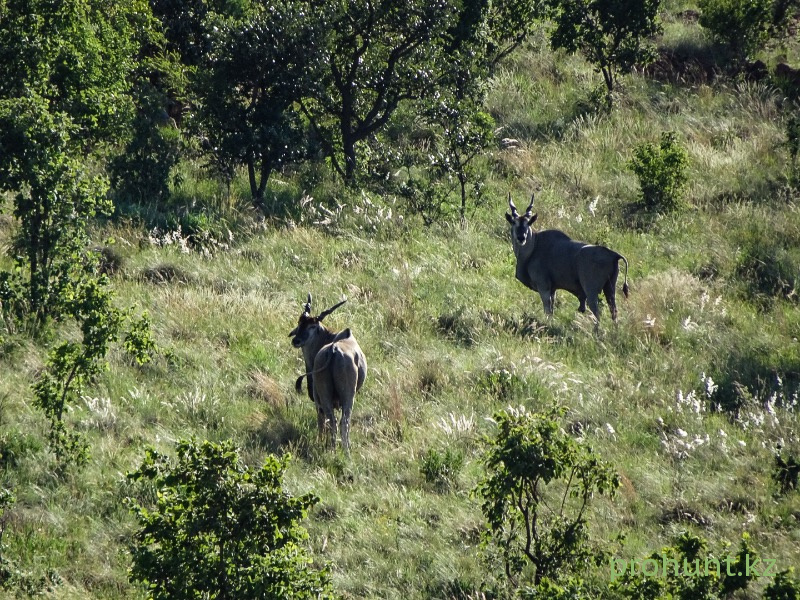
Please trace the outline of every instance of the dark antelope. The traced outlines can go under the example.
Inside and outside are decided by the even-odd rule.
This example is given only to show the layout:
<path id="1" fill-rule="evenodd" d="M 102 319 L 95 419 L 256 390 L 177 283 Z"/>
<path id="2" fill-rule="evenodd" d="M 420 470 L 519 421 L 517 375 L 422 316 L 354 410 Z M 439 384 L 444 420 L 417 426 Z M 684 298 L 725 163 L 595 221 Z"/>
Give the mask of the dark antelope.
<path id="1" fill-rule="evenodd" d="M 614 321 L 617 317 L 615 294 L 620 258 L 625 264 L 625 280 L 622 290 L 627 299 L 629 291 L 627 280 L 628 262 L 622 255 L 606 247 L 573 240 L 560 230 L 547 230 L 536 233 L 531 227 L 537 218 L 537 214 L 531 214 L 534 199 L 532 195 L 530 204 L 522 216 L 518 213 L 509 193 L 508 200 L 511 213 L 505 215 L 511 226 L 512 245 L 516 259 L 516 278 L 530 289 L 538 292 L 541 297 L 546 315 L 552 316 L 556 289 L 566 290 L 576 296 L 580 301 L 579 312 L 585 312 L 587 303 L 597 322 L 599 318 L 598 298 L 601 290 L 605 295 Z"/>
<path id="2" fill-rule="evenodd" d="M 364 355 L 349 328 L 335 334 L 322 325 L 322 320 L 345 302 L 340 302 L 315 317 L 311 315 L 312 296 L 310 292 L 297 326 L 290 333 L 293 347 L 302 348 L 306 372 L 296 380 L 296 389 L 300 393 L 303 378 L 308 377 L 308 394 L 317 407 L 318 428 L 321 435 L 328 429 L 331 447 L 336 448 L 336 422 L 334 409 L 341 409 L 340 433 L 343 447 L 349 450 L 350 417 L 356 392 L 362 387 L 367 373 L 367 364 Z"/>

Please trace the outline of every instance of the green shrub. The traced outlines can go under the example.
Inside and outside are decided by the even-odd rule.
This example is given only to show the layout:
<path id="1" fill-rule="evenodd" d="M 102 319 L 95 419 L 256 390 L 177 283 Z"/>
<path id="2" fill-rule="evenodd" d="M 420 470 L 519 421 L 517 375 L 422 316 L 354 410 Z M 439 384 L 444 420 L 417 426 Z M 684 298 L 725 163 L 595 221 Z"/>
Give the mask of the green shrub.
<path id="1" fill-rule="evenodd" d="M 794 568 L 790 568 L 777 574 L 771 584 L 767 586 L 764 592 L 763 600 L 800 600 L 800 582 L 793 577 L 794 572 Z"/>
<path id="2" fill-rule="evenodd" d="M 739 240 L 739 251 L 736 262 L 735 275 L 746 284 L 749 299 L 764 307 L 768 307 L 776 298 L 790 298 L 795 296 L 799 281 L 800 262 L 795 257 L 795 248 L 792 248 L 793 239 L 779 234 L 767 223 L 753 221 L 743 231 Z"/>
<path id="3" fill-rule="evenodd" d="M 531 413 L 522 408 L 498 411 L 494 416 L 497 426 L 496 437 L 484 439 L 487 449 L 481 460 L 487 472 L 475 490 L 488 523 L 484 537 L 484 548 L 497 547 L 505 564 L 505 571 L 512 583 L 516 583 L 526 564 L 534 569 L 534 586 L 540 586 L 546 577 L 557 581 L 569 575 L 569 569 L 581 566 L 585 567 L 599 556 L 589 541 L 586 511 L 590 500 L 596 493 L 613 496 L 620 482 L 617 474 L 588 447 L 581 444 L 565 433 L 560 421 L 565 410 L 556 407 L 545 413 Z"/>
<path id="4" fill-rule="evenodd" d="M 65 412 L 80 399 L 86 385 L 94 381 L 99 374 L 107 368 L 106 356 L 110 345 L 116 340 L 125 317 L 122 311 L 113 306 L 113 295 L 107 284 L 107 278 L 103 277 L 90 279 L 75 287 L 65 309 L 76 320 L 81 332 L 81 341 L 62 341 L 50 351 L 45 368 L 33 385 L 35 406 L 43 411 L 49 423 L 48 442 L 62 468 L 71 463 L 81 466 L 88 461 L 88 445 L 81 434 L 69 430 L 64 419 Z"/>
<path id="5" fill-rule="evenodd" d="M 640 204 L 643 209 L 659 212 L 668 212 L 682 207 L 682 197 L 687 179 L 686 171 L 688 164 L 688 153 L 677 141 L 677 135 L 673 132 L 662 132 L 659 146 L 649 143 L 634 148 L 633 157 L 627 165 L 638 177 L 641 191 Z"/>
<path id="6" fill-rule="evenodd" d="M 736 58 L 740 60 L 746 59 L 759 49 L 768 38 L 772 17 L 772 0 L 700 0 L 699 5 L 701 12 L 699 20 L 700 25 L 709 31 L 714 40 L 730 48 Z"/>
<path id="7" fill-rule="evenodd" d="M 150 448 L 140 469 L 128 475 L 130 480 L 150 482 L 157 490 L 157 499 L 155 507 L 146 507 L 130 497 L 126 500 L 141 526 L 133 535 L 131 580 L 146 584 L 149 599 L 174 600 L 201 598 L 228 600 L 243 598 L 331 598 L 327 571 L 311 569 L 304 542 L 308 535 L 298 523 L 319 500 L 311 494 L 294 497 L 283 491 L 282 481 L 289 457 L 279 459 L 269 454 L 260 470 L 253 470 L 241 464 L 238 452 L 230 441 L 219 444 L 184 440 L 178 443 L 176 462 Z"/>
<path id="8" fill-rule="evenodd" d="M 623 598 L 634 600 L 659 600 L 667 598 L 681 598 L 699 600 L 713 600 L 731 597 L 735 592 L 746 589 L 751 581 L 765 572 L 766 567 L 748 543 L 749 535 L 743 534 L 738 552 L 732 557 L 729 552 L 730 544 L 725 543 L 717 554 L 710 551 L 706 539 L 687 532 L 679 535 L 674 544 L 652 554 L 644 561 L 611 558 L 611 583 L 609 587 Z"/>
<path id="9" fill-rule="evenodd" d="M 169 187 L 170 177 L 181 156 L 181 134 L 174 122 L 169 122 L 163 107 L 165 100 L 151 92 L 142 99 L 142 109 L 133 123 L 131 138 L 123 152 L 112 160 L 109 166 L 111 185 L 121 200 L 144 204 L 163 204 L 169 199 L 170 193 Z"/>

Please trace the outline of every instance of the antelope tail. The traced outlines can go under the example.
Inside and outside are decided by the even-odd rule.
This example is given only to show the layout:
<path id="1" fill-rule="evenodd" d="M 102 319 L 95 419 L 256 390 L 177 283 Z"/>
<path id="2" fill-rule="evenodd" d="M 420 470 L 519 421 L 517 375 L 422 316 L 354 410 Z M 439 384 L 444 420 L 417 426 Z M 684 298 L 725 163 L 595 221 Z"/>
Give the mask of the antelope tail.
<path id="1" fill-rule="evenodd" d="M 623 286 L 622 290 L 625 298 L 629 298 L 629 288 L 627 280 L 628 270 L 628 261 L 624 256 L 620 255 L 618 256 L 624 261 L 625 267 L 625 277 Z"/>
<path id="2" fill-rule="evenodd" d="M 311 371 L 305 373 L 297 378 L 295 385 L 296 392 L 300 393 L 302 389 L 302 381 L 304 378 L 321 372 L 328 368 L 331 358 L 329 353 L 327 362 L 323 365 L 318 368 Z M 333 350 L 339 350 L 335 345 Z"/>

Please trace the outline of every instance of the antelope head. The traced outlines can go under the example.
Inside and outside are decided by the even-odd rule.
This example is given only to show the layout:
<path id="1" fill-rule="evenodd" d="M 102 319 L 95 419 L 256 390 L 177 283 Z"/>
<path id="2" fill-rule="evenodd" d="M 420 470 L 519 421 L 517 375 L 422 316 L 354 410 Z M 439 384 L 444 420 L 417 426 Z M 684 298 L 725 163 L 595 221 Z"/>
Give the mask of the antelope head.
<path id="1" fill-rule="evenodd" d="M 298 320 L 298 324 L 288 335 L 293 338 L 291 344 L 298 349 L 304 346 L 321 331 L 325 329 L 321 322 L 326 317 L 347 301 L 345 300 L 341 301 L 328 309 L 323 311 L 317 317 L 311 316 L 311 309 L 312 297 L 309 292 L 303 311 Z"/>
<path id="2" fill-rule="evenodd" d="M 531 226 L 537 219 L 538 214 L 532 214 L 532 210 L 534 201 L 534 195 L 532 194 L 530 203 L 523 215 L 519 214 L 512 200 L 510 192 L 508 193 L 508 202 L 511 212 L 505 214 L 506 218 L 512 226 L 512 239 L 520 246 L 525 244 L 528 240 L 532 232 Z"/>

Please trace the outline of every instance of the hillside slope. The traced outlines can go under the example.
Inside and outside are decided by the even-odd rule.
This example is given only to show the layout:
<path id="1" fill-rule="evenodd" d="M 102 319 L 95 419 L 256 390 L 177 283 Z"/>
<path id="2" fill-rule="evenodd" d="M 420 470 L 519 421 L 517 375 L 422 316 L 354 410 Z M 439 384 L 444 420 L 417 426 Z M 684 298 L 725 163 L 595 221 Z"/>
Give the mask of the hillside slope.
<path id="1" fill-rule="evenodd" d="M 425 227 L 388 198 L 311 190 L 312 204 L 325 203 L 331 212 L 324 225 L 307 212 L 301 223 L 260 223 L 241 207 L 229 244 L 205 255 L 159 237 L 138 222 L 116 221 L 98 228 L 97 240 L 112 235 L 124 262 L 112 280 L 120 305 L 148 311 L 161 354 L 151 365 L 136 367 L 118 351 L 98 386 L 68 418 L 91 443 L 92 457 L 87 468 L 59 477 L 45 446 L 45 421 L 31 403 L 30 387 L 49 347 L 11 336 L 0 355 L 0 443 L 4 482 L 18 496 L 2 527 L 3 556 L 57 598 L 142 598 L 127 579 L 126 545 L 135 522 L 122 501 L 136 491 L 123 475 L 139 465 L 149 444 L 169 452 L 180 438 L 233 439 L 249 464 L 258 464 L 266 452 L 293 454 L 287 485 L 294 493 L 314 492 L 322 499 L 306 524 L 316 561 L 330 564 L 335 590 L 346 598 L 465 598 L 502 575 L 483 563 L 478 545 L 483 519 L 471 491 L 479 477 L 480 436 L 492 432 L 491 414 L 512 404 L 537 409 L 556 401 L 568 407 L 566 430 L 586 441 L 618 470 L 624 484 L 615 500 L 596 502 L 591 531 L 618 557 L 643 559 L 689 528 L 715 543 L 737 542 L 745 531 L 761 556 L 775 559 L 780 570 L 800 563 L 800 494 L 777 495 L 772 473 L 777 446 L 800 455 L 798 434 L 800 210 L 784 143 L 785 95 L 768 83 L 697 77 L 674 82 L 637 75 L 626 78 L 614 112 L 605 116 L 580 109 L 598 80 L 579 57 L 554 54 L 536 37 L 496 73 L 488 105 L 513 147 L 493 151 L 484 164 L 491 201 L 474 212 L 466 228 L 445 223 Z M 604 311 L 598 333 L 570 295 L 560 292 L 552 322 L 545 320 L 539 297 L 514 280 L 514 262 L 504 214 L 509 190 L 520 207 L 534 191 L 539 227 L 562 229 L 574 238 L 607 245 L 629 258 L 631 297 L 622 301 L 617 326 Z M 353 413 L 351 456 L 324 452 L 316 438 L 314 407 L 293 385 L 304 365 L 287 338 L 310 291 L 319 310 L 347 297 L 348 302 L 325 321 L 332 329 L 351 327 L 368 358 L 370 371 Z M 656 141 L 662 131 L 676 131 L 690 156 L 686 210 L 645 219 L 632 208 L 639 189 L 626 163 L 637 143 Z M 464 461 L 448 487 L 429 481 L 422 469 L 426 456 L 449 449 Z M 12 231 L 9 219 L 0 224 L 3 245 Z M 620 532 L 628 537 L 624 546 L 610 544 Z M 693 25 L 684 23 L 679 35 L 692 37 Z M 591 578 L 609 578 L 605 564 Z"/>

